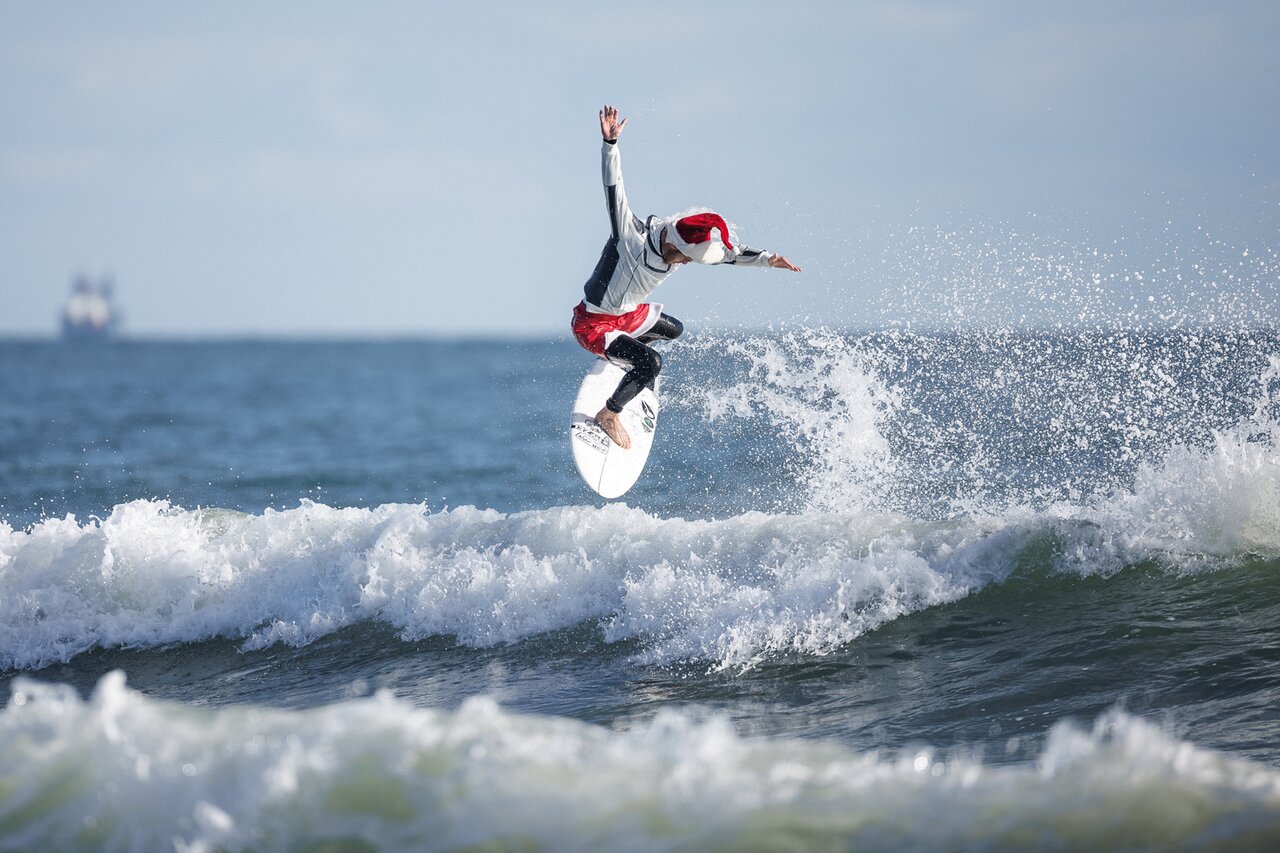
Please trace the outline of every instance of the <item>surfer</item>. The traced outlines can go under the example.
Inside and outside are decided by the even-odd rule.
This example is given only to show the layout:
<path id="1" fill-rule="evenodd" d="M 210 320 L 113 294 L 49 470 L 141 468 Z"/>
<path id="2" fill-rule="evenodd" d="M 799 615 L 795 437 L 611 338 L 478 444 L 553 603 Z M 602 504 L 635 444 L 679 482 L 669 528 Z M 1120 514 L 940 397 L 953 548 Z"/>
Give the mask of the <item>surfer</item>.
<path id="1" fill-rule="evenodd" d="M 680 265 L 691 263 L 768 267 L 801 271 L 783 256 L 742 246 L 724 219 L 712 210 L 699 209 L 665 217 L 651 216 L 643 220 L 633 214 L 625 196 L 617 141 L 628 120 L 619 121 L 617 108 L 606 105 L 599 114 L 603 145 L 603 180 L 612 231 L 593 273 L 585 285 L 585 299 L 573 310 L 572 329 L 576 340 L 587 350 L 629 369 L 595 419 L 612 441 L 626 450 L 631 442 L 618 414 L 645 386 L 651 386 L 662 368 L 661 356 L 648 343 L 677 338 L 684 329 L 679 320 L 662 312 L 662 304 L 641 302 Z"/>

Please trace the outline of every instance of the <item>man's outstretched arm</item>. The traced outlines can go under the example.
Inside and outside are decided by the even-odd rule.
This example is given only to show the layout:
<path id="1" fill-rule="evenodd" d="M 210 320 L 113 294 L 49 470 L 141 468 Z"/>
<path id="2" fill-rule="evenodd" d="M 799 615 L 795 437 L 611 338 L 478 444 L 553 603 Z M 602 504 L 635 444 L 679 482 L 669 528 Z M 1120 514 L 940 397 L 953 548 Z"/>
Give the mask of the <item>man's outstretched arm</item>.
<path id="1" fill-rule="evenodd" d="M 599 113 L 601 133 L 603 138 L 602 165 L 602 174 L 608 211 L 610 215 L 613 239 L 618 239 L 621 235 L 624 227 L 631 223 L 633 216 L 627 200 L 622 178 L 620 153 L 616 142 L 627 122 L 627 118 L 619 120 L 617 108 L 606 105 Z"/>

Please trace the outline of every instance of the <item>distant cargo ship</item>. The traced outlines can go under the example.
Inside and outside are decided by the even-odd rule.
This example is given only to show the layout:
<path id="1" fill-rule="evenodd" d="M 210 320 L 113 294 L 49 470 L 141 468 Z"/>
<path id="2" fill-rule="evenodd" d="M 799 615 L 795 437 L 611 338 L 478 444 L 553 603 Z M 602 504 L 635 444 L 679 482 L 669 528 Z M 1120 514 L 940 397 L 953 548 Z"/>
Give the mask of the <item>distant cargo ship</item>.
<path id="1" fill-rule="evenodd" d="M 101 341 L 113 339 L 119 327 L 119 313 L 113 302 L 113 282 L 107 277 L 96 283 L 82 275 L 74 279 L 71 295 L 62 312 L 62 335 L 64 340 L 80 340 Z"/>

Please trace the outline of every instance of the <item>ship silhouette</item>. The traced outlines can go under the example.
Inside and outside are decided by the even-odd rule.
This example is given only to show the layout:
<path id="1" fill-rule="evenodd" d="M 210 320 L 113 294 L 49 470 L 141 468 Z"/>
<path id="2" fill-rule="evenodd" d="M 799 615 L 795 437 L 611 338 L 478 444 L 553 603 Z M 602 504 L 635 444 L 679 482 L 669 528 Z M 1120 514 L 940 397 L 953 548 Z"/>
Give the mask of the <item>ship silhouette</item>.
<path id="1" fill-rule="evenodd" d="M 120 313 L 114 303 L 114 284 L 110 277 L 104 277 L 95 282 L 85 275 L 77 275 L 73 281 L 71 294 L 61 314 L 62 339 L 72 341 L 106 341 L 115 338 L 120 322 Z"/>

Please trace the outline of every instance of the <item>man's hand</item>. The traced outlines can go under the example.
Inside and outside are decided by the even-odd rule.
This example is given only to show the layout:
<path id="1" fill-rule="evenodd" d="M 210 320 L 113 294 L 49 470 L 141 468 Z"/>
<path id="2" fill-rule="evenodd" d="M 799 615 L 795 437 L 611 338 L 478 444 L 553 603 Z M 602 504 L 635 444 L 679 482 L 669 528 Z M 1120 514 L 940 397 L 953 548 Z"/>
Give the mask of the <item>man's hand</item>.
<path id="1" fill-rule="evenodd" d="M 599 112 L 602 136 L 605 141 L 616 141 L 627 123 L 627 119 L 618 120 L 618 110 L 614 107 L 607 105 Z"/>
<path id="2" fill-rule="evenodd" d="M 799 272 L 802 270 L 790 262 L 784 257 L 779 255 L 772 256 L 768 263 L 770 267 L 790 270 L 794 272 Z"/>

